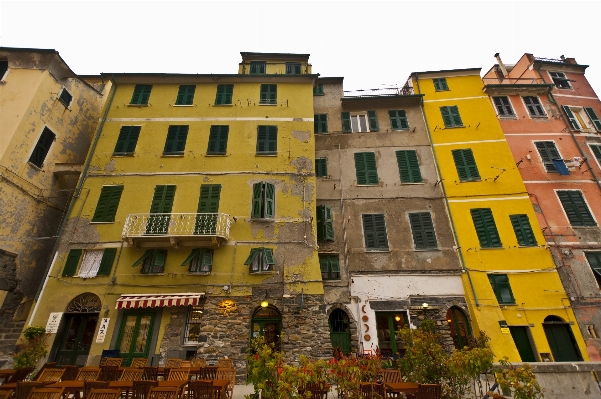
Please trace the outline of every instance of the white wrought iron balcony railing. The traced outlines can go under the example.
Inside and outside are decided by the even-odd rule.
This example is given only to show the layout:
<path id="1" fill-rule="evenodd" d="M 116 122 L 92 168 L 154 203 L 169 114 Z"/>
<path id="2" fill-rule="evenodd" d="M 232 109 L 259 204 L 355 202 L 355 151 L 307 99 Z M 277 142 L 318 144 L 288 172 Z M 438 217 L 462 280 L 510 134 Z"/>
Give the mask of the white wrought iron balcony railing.
<path id="1" fill-rule="evenodd" d="M 218 237 L 228 241 L 231 222 L 230 215 L 221 213 L 138 213 L 128 215 L 125 222 L 122 234 L 123 239 L 137 238 L 170 237 L 180 238 L 185 237 Z"/>

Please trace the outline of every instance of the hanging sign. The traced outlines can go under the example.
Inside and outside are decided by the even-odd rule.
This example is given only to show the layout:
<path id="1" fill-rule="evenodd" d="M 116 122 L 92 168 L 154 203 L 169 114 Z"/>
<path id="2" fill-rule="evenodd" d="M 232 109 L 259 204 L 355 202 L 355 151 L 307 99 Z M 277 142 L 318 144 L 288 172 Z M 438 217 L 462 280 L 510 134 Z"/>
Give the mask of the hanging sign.
<path id="1" fill-rule="evenodd" d="M 502 334 L 510 334 L 510 330 L 506 321 L 505 320 L 502 320 L 500 321 L 499 322 Z"/>
<path id="2" fill-rule="evenodd" d="M 49 316 L 46 327 L 46 333 L 57 333 L 58 329 L 63 313 L 64 312 L 51 312 Z"/>
<path id="3" fill-rule="evenodd" d="M 102 318 L 100 324 L 96 340 L 96 343 L 104 343 L 109 324 L 110 318 Z"/>

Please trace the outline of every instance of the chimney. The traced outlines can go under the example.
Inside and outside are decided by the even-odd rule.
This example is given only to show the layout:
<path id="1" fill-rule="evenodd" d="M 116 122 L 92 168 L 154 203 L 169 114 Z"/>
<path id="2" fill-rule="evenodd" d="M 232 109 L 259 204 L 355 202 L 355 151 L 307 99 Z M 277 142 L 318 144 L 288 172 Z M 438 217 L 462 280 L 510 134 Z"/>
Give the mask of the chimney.
<path id="1" fill-rule="evenodd" d="M 502 61 L 499 53 L 496 53 L 494 56 L 497 60 L 500 68 L 502 72 L 504 77 L 507 77 L 508 73 L 506 68 Z"/>

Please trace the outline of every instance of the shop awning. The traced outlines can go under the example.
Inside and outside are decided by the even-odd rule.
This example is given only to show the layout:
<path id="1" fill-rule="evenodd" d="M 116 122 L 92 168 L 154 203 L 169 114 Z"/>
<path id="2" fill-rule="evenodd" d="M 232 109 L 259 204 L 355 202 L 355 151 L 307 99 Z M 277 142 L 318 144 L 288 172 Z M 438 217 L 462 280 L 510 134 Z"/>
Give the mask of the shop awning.
<path id="1" fill-rule="evenodd" d="M 204 297 L 204 293 L 176 293 L 174 294 L 124 294 L 117 300 L 116 309 L 136 309 L 147 308 L 164 307 L 198 305 L 200 298 Z"/>

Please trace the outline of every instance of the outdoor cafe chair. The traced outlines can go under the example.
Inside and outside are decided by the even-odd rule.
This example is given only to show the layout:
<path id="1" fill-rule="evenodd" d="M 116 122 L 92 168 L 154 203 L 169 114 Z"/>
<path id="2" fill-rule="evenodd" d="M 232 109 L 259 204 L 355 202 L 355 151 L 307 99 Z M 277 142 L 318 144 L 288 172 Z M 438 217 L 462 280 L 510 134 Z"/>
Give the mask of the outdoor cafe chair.
<path id="1" fill-rule="evenodd" d="M 64 392 L 64 388 L 33 388 L 28 395 L 28 399 L 60 399 Z"/>
<path id="2" fill-rule="evenodd" d="M 32 381 L 19 381 L 16 383 L 16 387 L 15 394 L 13 399 L 27 399 L 31 391 L 35 388 L 42 388 L 46 385 L 42 382 Z"/>
<path id="3" fill-rule="evenodd" d="M 416 399 L 441 399 L 441 385 L 437 384 L 420 384 L 416 395 Z"/>
<path id="4" fill-rule="evenodd" d="M 44 364 L 32 379 L 32 381 L 37 381 L 42 372 L 47 368 L 55 368 L 57 362 L 48 362 Z"/>
<path id="5" fill-rule="evenodd" d="M 110 389 L 92 389 L 90 393 L 88 394 L 87 399 L 116 399 L 120 396 L 121 392 L 120 390 Z"/>
<path id="6" fill-rule="evenodd" d="M 100 366 L 115 366 L 120 367 L 122 366 L 123 358 L 116 357 L 118 358 L 102 358 L 100 364 Z"/>
<path id="7" fill-rule="evenodd" d="M 236 376 L 236 368 L 219 368 L 216 375 L 216 379 L 221 380 L 228 380 L 229 382 L 226 388 L 225 394 L 228 399 L 232 399 Z"/>
<path id="8" fill-rule="evenodd" d="M 385 390 L 383 384 L 373 383 L 366 384 L 361 384 L 361 397 L 367 399 L 384 399 L 385 395 Z"/>
<path id="9" fill-rule="evenodd" d="M 218 359 L 217 366 L 217 367 L 222 368 L 234 368 L 233 359 L 227 358 L 221 358 L 223 359 Z"/>
<path id="10" fill-rule="evenodd" d="M 329 389 L 325 384 L 308 383 L 303 387 L 299 389 L 299 393 L 303 398 L 316 399 L 327 399 L 327 396 Z M 306 395 L 308 391 L 309 395 Z"/>
<path id="11" fill-rule="evenodd" d="M 169 381 L 183 381 L 188 380 L 189 376 L 190 370 L 189 368 L 174 368 L 169 371 L 169 372 L 168 376 L 166 380 Z"/>
<path id="12" fill-rule="evenodd" d="M 193 381 L 189 383 L 188 390 L 188 399 L 221 399 L 221 387 L 213 386 L 210 382 L 204 381 Z"/>
<path id="13" fill-rule="evenodd" d="M 133 358 L 131 363 L 130 367 L 135 368 L 142 368 L 146 366 L 147 366 L 148 360 L 147 358 Z"/>
<path id="14" fill-rule="evenodd" d="M 119 381 L 133 381 L 140 380 L 142 377 L 144 371 L 143 369 L 135 368 L 128 368 L 124 369 L 119 379 Z"/>
<path id="15" fill-rule="evenodd" d="M 65 371 L 61 379 L 61 381 L 71 381 L 75 380 L 77 376 L 79 371 L 79 366 L 67 365 L 62 366 L 62 367 Z"/>
<path id="16" fill-rule="evenodd" d="M 158 383 L 156 380 L 141 380 L 139 381 L 134 381 L 133 384 L 132 395 L 132 399 L 147 399 L 149 392 L 151 388 L 157 387 Z"/>
<path id="17" fill-rule="evenodd" d="M 142 379 L 145 380 L 152 380 L 157 381 L 158 379 L 158 367 L 148 366 L 144 367 L 143 368 L 143 375 Z"/>
<path id="18" fill-rule="evenodd" d="M 100 366 L 100 374 L 98 378 L 98 380 L 103 381 L 114 381 L 118 380 L 119 376 L 119 366 L 112 366 L 106 365 L 104 366 Z"/>
<path id="19" fill-rule="evenodd" d="M 207 365 L 207 363 L 206 359 L 202 358 L 193 358 L 195 359 L 191 359 L 191 366 L 196 368 L 199 367 L 206 367 Z"/>
<path id="20" fill-rule="evenodd" d="M 0 399 L 7 399 L 12 395 L 13 391 L 11 390 L 3 390 L 1 391 L 0 392 Z"/>
<path id="21" fill-rule="evenodd" d="M 61 380 L 66 370 L 65 369 L 47 368 L 43 370 L 43 371 L 38 377 L 36 381 L 48 383 L 57 382 Z"/>
<path id="22" fill-rule="evenodd" d="M 150 389 L 147 399 L 176 399 L 179 392 L 179 388 L 175 387 L 156 387 Z"/>
<path id="23" fill-rule="evenodd" d="M 173 358 L 168 358 L 164 367 L 167 368 L 179 368 L 181 367 L 182 359 Z"/>
<path id="24" fill-rule="evenodd" d="M 26 368 L 21 368 L 17 369 L 15 373 L 8 378 L 5 382 L 8 383 L 15 383 L 21 381 L 23 381 L 34 369 L 34 367 L 24 367 Z"/>
<path id="25" fill-rule="evenodd" d="M 99 378 L 100 371 L 99 369 L 80 369 L 75 379 L 77 381 L 95 381 Z"/>
<path id="26" fill-rule="evenodd" d="M 84 381 L 83 398 L 84 399 L 88 399 L 88 397 L 92 389 L 108 389 L 109 383 L 106 381 Z"/>
<path id="27" fill-rule="evenodd" d="M 213 366 L 209 366 L 207 367 L 201 367 L 199 371 L 198 378 L 198 379 L 205 380 L 215 380 L 217 375 L 217 372 L 218 368 Z"/>

